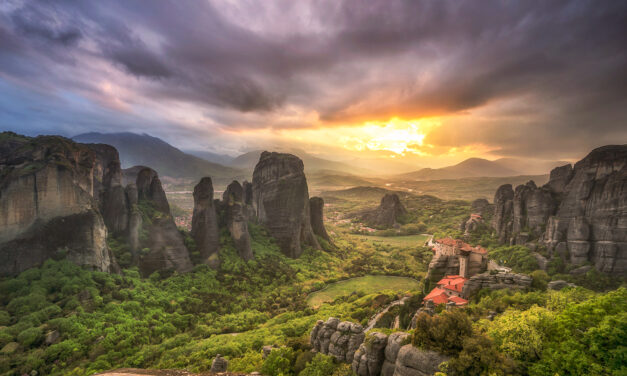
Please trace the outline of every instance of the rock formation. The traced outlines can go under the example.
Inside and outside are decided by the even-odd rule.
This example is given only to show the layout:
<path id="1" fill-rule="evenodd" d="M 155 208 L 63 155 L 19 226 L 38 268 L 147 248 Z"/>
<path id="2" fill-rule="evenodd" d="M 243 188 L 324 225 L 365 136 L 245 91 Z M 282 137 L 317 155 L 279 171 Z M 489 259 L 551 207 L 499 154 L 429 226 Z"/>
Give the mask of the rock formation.
<path id="1" fill-rule="evenodd" d="M 395 369 L 393 376 L 430 376 L 439 372 L 439 365 L 444 362 L 449 360 L 450 358 L 434 351 L 419 349 L 411 345 L 405 345 L 399 349 L 397 357 Z"/>
<path id="2" fill-rule="evenodd" d="M 492 223 L 500 242 L 509 241 L 512 229 L 513 221 L 513 204 L 514 192 L 511 184 L 505 184 L 498 188 L 495 194 L 494 200 L 495 210 Z"/>
<path id="3" fill-rule="evenodd" d="M 408 212 L 402 204 L 397 194 L 388 194 L 383 195 L 379 206 L 376 209 L 368 211 L 362 215 L 362 220 L 370 226 L 381 228 L 390 228 L 398 225 L 400 218 Z"/>
<path id="4" fill-rule="evenodd" d="M 252 183 L 253 199 L 253 205 L 257 220 L 267 228 L 276 241 L 283 253 L 289 257 L 298 258 L 302 252 L 302 242 L 316 248 L 320 248 L 311 228 L 308 187 L 304 172 L 303 162 L 297 157 L 290 154 L 263 152 L 254 170 Z"/>
<path id="5" fill-rule="evenodd" d="M 320 197 L 311 197 L 309 203 L 310 201 L 310 220 L 312 228 L 314 234 L 319 236 L 329 242 L 332 242 L 328 234 L 324 225 L 324 218 L 323 214 L 324 206 L 324 200 Z"/>
<path id="6" fill-rule="evenodd" d="M 173 269 L 183 272 L 191 269 L 191 263 L 182 238 L 171 216 L 169 206 L 159 178 L 154 170 L 140 166 L 122 172 L 117 151 L 111 146 L 99 144 L 80 144 L 64 138 L 54 136 L 26 137 L 7 132 L 0 135 L 0 253 L 0 274 L 9 275 L 39 265 L 49 258 L 66 258 L 80 265 L 107 272 L 118 271 L 118 265 L 107 245 L 107 236 L 128 240 L 132 254 L 124 263 L 139 265 L 144 274 L 163 269 Z M 132 182 L 124 188 L 124 180 Z"/>
<path id="7" fill-rule="evenodd" d="M 212 364 L 210 370 L 210 372 L 218 373 L 221 372 L 226 372 L 228 367 L 228 361 L 219 354 L 218 353 L 214 359 L 213 358 Z"/>
<path id="8" fill-rule="evenodd" d="M 33 138 L 20 136 L 6 131 L 0 135 L 0 275 L 11 275 L 41 264 L 47 259 L 64 257 L 80 265 L 107 272 L 116 270 L 117 266 L 114 258 L 110 253 L 106 243 L 107 231 L 104 220 L 99 209 L 101 194 L 112 179 L 105 179 L 110 174 L 109 165 L 103 165 L 103 161 L 117 157 L 114 148 L 110 155 L 99 155 L 98 151 L 61 137 L 50 136 Z"/>
<path id="9" fill-rule="evenodd" d="M 358 350 L 355 353 L 352 364 L 353 372 L 360 376 L 377 376 L 381 374 L 381 372 L 385 358 L 385 349 L 387 345 L 388 336 L 383 333 L 377 332 L 369 334 L 368 340 L 360 345 Z"/>
<path id="10" fill-rule="evenodd" d="M 389 335 L 378 332 L 370 333 L 366 336 L 361 325 L 349 322 L 341 322 L 336 318 L 331 317 L 326 322 L 319 320 L 311 331 L 310 341 L 313 351 L 334 356 L 339 362 L 351 363 L 353 372 L 359 376 L 421 376 L 432 375 L 439 371 L 438 365 L 450 358 L 436 352 L 418 349 L 408 343 L 410 335 L 404 332 L 396 332 Z"/>
<path id="11" fill-rule="evenodd" d="M 235 245 L 236 250 L 241 258 L 247 261 L 253 258 L 253 253 L 251 247 L 251 241 L 248 229 L 248 212 L 245 200 L 245 191 L 238 181 L 234 181 L 227 186 L 223 196 L 223 200 L 222 207 L 225 213 L 225 221 Z"/>
<path id="12" fill-rule="evenodd" d="M 468 236 L 472 232 L 477 230 L 481 224 L 483 224 L 486 216 L 491 214 L 494 210 L 493 206 L 485 199 L 477 199 L 472 202 L 471 207 L 471 212 L 470 216 L 463 220 L 460 226 L 460 230 L 464 232 L 464 236 Z"/>
<path id="13" fill-rule="evenodd" d="M 191 270 L 193 266 L 189 257 L 189 253 L 184 244 L 182 236 L 178 230 L 172 217 L 167 199 L 156 171 L 146 167 L 138 169 L 135 186 L 138 197 L 129 197 L 129 202 L 137 202 L 136 207 L 130 207 L 129 211 L 139 210 L 142 215 L 141 223 L 138 227 L 139 234 L 132 234 L 128 237 L 139 239 L 139 246 L 143 249 L 138 264 L 143 275 L 147 275 L 160 270 L 175 270 L 179 272 L 186 272 Z M 141 236 L 142 232 L 146 235 L 144 240 Z M 133 192 L 136 190 L 131 188 L 128 192 Z"/>
<path id="14" fill-rule="evenodd" d="M 463 286 L 462 295 L 468 297 L 473 295 L 480 290 L 484 288 L 493 289 L 526 289 L 530 287 L 533 279 L 529 276 L 524 274 L 506 273 L 499 273 L 495 274 L 487 273 L 483 273 L 474 276 L 468 279 Z"/>
<path id="15" fill-rule="evenodd" d="M 495 196 L 495 212 L 493 224 L 500 241 L 519 244 L 534 240 L 544 243 L 554 257 L 567 257 L 569 262 L 576 265 L 591 261 L 599 271 L 621 275 L 627 275 L 627 145 L 598 147 L 572 167 L 568 165 L 556 168 L 551 172 L 550 180 L 545 186 L 538 188 L 531 182 L 518 187 L 513 195 L 511 185 L 501 186 Z"/>
<path id="16" fill-rule="evenodd" d="M 318 320 L 310 335 L 310 344 L 315 351 L 333 356 L 340 362 L 351 363 L 357 350 L 365 338 L 363 327 L 359 324 L 348 322 L 347 321 L 341 322 L 336 318 L 331 317 L 325 322 Z"/>
<path id="17" fill-rule="evenodd" d="M 219 259 L 218 255 L 220 243 L 219 239 L 218 220 L 214 203 L 214 191 L 211 178 L 205 176 L 194 188 L 193 196 L 194 198 L 194 207 L 193 211 L 191 235 L 194 240 L 202 261 L 214 268 L 219 267 Z"/>

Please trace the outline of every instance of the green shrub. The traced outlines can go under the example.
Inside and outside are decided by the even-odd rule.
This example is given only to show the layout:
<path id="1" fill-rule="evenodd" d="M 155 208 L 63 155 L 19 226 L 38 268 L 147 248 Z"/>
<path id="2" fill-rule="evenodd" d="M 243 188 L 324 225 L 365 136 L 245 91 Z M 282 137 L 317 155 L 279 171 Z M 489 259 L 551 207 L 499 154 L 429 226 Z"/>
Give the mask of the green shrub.
<path id="1" fill-rule="evenodd" d="M 43 339 L 43 331 L 38 328 L 29 328 L 17 334 L 17 341 L 23 346 L 27 348 L 40 343 Z"/>
<path id="2" fill-rule="evenodd" d="M 440 352 L 446 354 L 458 354 L 462 349 L 463 340 L 472 334 L 472 325 L 467 315 L 458 309 L 452 311 L 445 311 L 438 315 L 432 316 L 423 312 L 417 316 L 416 324 L 416 328 L 412 336 L 412 344 L 417 347 Z"/>

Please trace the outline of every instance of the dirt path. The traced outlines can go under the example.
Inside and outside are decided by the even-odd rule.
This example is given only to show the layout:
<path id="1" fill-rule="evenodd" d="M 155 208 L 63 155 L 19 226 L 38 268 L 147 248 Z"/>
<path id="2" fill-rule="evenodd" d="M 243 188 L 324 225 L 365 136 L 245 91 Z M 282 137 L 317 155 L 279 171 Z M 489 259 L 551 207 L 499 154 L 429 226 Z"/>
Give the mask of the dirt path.
<path id="1" fill-rule="evenodd" d="M 394 301 L 381 311 L 375 315 L 369 320 L 368 325 L 365 330 L 365 332 L 367 332 L 374 328 L 374 327 L 379 319 L 393 307 L 396 306 L 400 305 L 404 305 L 405 301 L 410 298 L 406 296 L 407 297 L 404 297 L 399 300 Z"/>

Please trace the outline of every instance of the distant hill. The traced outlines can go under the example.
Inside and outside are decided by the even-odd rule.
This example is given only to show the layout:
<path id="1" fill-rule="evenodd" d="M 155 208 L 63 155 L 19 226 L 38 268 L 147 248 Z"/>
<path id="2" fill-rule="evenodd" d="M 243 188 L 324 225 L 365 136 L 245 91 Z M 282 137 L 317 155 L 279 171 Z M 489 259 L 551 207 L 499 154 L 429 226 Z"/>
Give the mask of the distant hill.
<path id="1" fill-rule="evenodd" d="M 322 186 L 333 187 L 331 186 L 339 187 L 358 186 L 369 185 L 373 183 L 371 181 L 357 176 L 338 173 L 325 173 L 329 170 L 321 170 L 326 172 L 324 173 L 312 173 L 307 175 L 308 182 L 310 186 Z"/>
<path id="2" fill-rule="evenodd" d="M 138 134 L 126 132 L 120 133 L 98 133 L 94 132 L 76 135 L 72 140 L 83 143 L 100 143 L 112 145 L 118 150 L 123 168 L 139 165 L 149 166 L 157 171 L 160 175 L 178 178 L 189 178 L 196 179 L 203 176 L 210 176 L 215 179 L 226 180 L 242 176 L 242 172 L 236 169 L 207 161 L 201 158 L 185 153 L 164 141 L 158 138 L 145 134 Z"/>
<path id="3" fill-rule="evenodd" d="M 413 194 L 407 192 L 391 190 L 379 187 L 365 186 L 356 187 L 347 189 L 321 192 L 321 196 L 326 198 L 329 197 L 347 199 L 354 199 L 377 202 L 386 194 L 390 193 L 394 193 L 398 194 L 400 198 L 404 198 L 414 196 Z"/>
<path id="4" fill-rule="evenodd" d="M 329 160 L 317 157 L 298 149 L 292 149 L 288 150 L 277 150 L 279 151 L 294 154 L 303 160 L 305 171 L 307 173 L 317 172 L 323 170 L 332 170 L 344 173 L 354 174 L 355 173 L 367 173 L 371 172 L 361 168 L 357 168 L 349 164 L 341 162 Z M 234 158 L 229 165 L 234 168 L 250 170 L 252 171 L 259 160 L 259 157 L 263 150 L 254 150 L 256 151 L 251 151 Z"/>
<path id="5" fill-rule="evenodd" d="M 227 166 L 233 161 L 234 157 L 228 155 L 215 153 L 207 151 L 189 150 L 185 150 L 184 153 L 192 155 L 201 158 L 210 162 L 219 164 Z"/>
<path id="6" fill-rule="evenodd" d="M 504 166 L 496 162 L 480 158 L 470 158 L 456 165 L 437 169 L 426 168 L 413 172 L 397 175 L 398 178 L 413 180 L 427 180 L 450 179 L 455 179 L 471 177 L 500 177 L 522 175 L 522 173 Z"/>
<path id="7" fill-rule="evenodd" d="M 509 169 L 516 171 L 522 175 L 537 175 L 546 174 L 554 168 L 568 164 L 570 163 L 566 161 L 538 160 L 529 159 L 511 158 L 501 158 L 493 161 L 503 167 Z"/>

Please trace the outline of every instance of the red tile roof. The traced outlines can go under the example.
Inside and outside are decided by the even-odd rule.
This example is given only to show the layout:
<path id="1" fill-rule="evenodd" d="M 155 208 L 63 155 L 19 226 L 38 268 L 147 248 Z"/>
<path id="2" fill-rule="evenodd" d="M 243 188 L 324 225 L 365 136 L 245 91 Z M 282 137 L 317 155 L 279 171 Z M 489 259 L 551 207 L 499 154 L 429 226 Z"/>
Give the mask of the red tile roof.
<path id="1" fill-rule="evenodd" d="M 460 297 L 455 296 L 451 296 L 449 298 L 448 297 L 449 301 L 452 301 L 458 306 L 464 305 L 468 304 L 468 300 L 464 299 Z"/>
<path id="2" fill-rule="evenodd" d="M 452 276 L 447 276 L 440 280 L 436 285 L 441 289 L 446 289 L 454 291 L 461 293 L 464 285 L 467 280 L 461 276 L 457 275 L 450 275 Z"/>
<path id="3" fill-rule="evenodd" d="M 434 288 L 428 295 L 423 298 L 423 301 L 432 300 L 435 305 L 448 303 L 447 302 L 449 301 L 449 297 L 443 289 L 438 288 Z"/>

